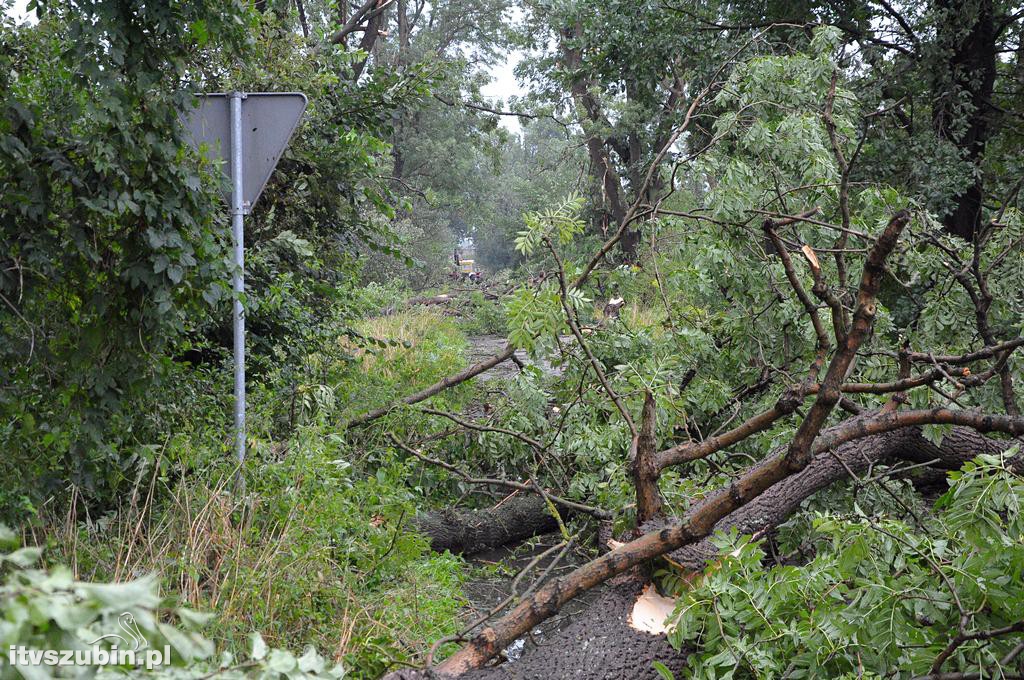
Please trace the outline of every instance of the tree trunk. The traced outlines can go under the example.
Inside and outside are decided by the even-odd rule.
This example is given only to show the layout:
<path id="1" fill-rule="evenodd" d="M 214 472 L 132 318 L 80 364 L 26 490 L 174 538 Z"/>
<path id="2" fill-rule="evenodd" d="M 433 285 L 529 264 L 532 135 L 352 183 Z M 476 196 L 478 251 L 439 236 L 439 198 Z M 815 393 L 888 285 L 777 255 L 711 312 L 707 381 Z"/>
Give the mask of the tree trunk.
<path id="1" fill-rule="evenodd" d="M 601 109 L 600 103 L 590 89 L 590 81 L 577 73 L 570 84 L 570 91 L 576 104 L 581 108 L 586 120 L 584 127 L 591 175 L 599 188 L 600 194 L 594 204 L 600 207 L 600 215 L 596 220 L 604 230 L 616 231 L 625 218 L 627 208 L 621 180 L 612 161 L 603 137 L 609 124 Z M 570 44 L 581 29 L 577 26 L 564 30 L 561 35 L 561 48 L 566 67 L 578 73 L 583 65 L 582 54 Z M 620 242 L 623 253 L 628 256 L 624 237 Z M 635 242 L 632 246 L 635 254 Z"/>
<path id="2" fill-rule="evenodd" d="M 642 234 L 641 229 L 627 229 L 620 240 L 620 248 L 624 261 L 628 263 L 634 263 L 637 259 L 637 253 Z"/>
<path id="3" fill-rule="evenodd" d="M 630 456 L 630 472 L 633 479 L 637 497 L 637 523 L 642 524 L 661 515 L 663 503 L 658 484 L 660 471 L 657 466 L 655 429 L 656 423 L 656 405 L 651 392 L 646 392 L 638 435 L 632 444 Z"/>
<path id="4" fill-rule="evenodd" d="M 864 438 L 841 445 L 834 450 L 817 455 L 807 468 L 770 488 L 744 507 L 732 513 L 716 524 L 715 530 L 727 531 L 735 527 L 741 534 L 752 534 L 773 529 L 788 519 L 808 497 L 851 474 L 860 475 L 871 466 L 896 462 L 923 463 L 933 461 L 936 468 L 941 469 L 944 483 L 945 471 L 958 469 L 967 461 L 981 453 L 996 453 L 1005 449 L 1011 442 L 990 439 L 969 428 L 955 428 L 943 439 L 941 447 L 934 445 L 921 434 L 920 428 L 910 427 Z M 707 538 L 667 554 L 668 559 L 686 569 L 698 572 L 717 555 L 717 550 Z M 643 531 L 657 528 L 657 523 L 649 523 Z M 783 455 L 781 448 L 775 455 Z M 769 459 L 758 465 L 765 465 Z"/>
<path id="5" fill-rule="evenodd" d="M 377 42 L 386 24 L 388 5 L 379 2 L 374 6 L 385 8 L 379 13 L 370 12 L 371 17 L 366 23 L 358 48 L 366 53 L 366 57 L 353 64 L 353 81 L 357 81 L 362 74 L 370 57 L 376 53 Z"/>
<path id="6" fill-rule="evenodd" d="M 309 26 L 303 0 L 295 0 L 295 4 L 297 10 L 301 28 L 303 33 L 303 37 L 307 39 L 309 38 Z"/>
<path id="7" fill-rule="evenodd" d="M 993 0 L 936 0 L 935 7 L 941 12 L 936 35 L 939 49 L 944 53 L 946 68 L 939 68 L 934 86 L 937 96 L 933 111 L 933 122 L 938 135 L 953 142 L 975 169 L 974 176 L 967 188 L 953 197 L 953 207 L 942 218 L 944 229 L 971 242 L 981 225 L 984 190 L 981 166 L 985 145 L 990 135 L 991 101 L 996 74 L 997 46 Z M 962 112 L 964 93 L 969 101 L 966 113 Z"/>
<path id="8" fill-rule="evenodd" d="M 424 296 L 409 298 L 399 305 L 390 306 L 381 311 L 381 316 L 389 316 L 397 312 L 399 307 L 406 308 L 413 307 L 418 305 L 427 306 L 447 305 L 449 303 L 458 299 L 455 295 L 443 294 L 433 296 Z"/>
<path id="9" fill-rule="evenodd" d="M 431 549 L 437 552 L 449 551 L 453 553 L 472 554 L 492 548 L 523 541 L 528 538 L 557 530 L 558 526 L 544 499 L 535 495 L 518 495 L 507 499 L 494 508 L 477 510 L 447 509 L 418 518 L 411 524 L 415 529 L 429 538 L 431 542 Z M 565 516 L 567 510 L 563 508 L 559 511 Z"/>

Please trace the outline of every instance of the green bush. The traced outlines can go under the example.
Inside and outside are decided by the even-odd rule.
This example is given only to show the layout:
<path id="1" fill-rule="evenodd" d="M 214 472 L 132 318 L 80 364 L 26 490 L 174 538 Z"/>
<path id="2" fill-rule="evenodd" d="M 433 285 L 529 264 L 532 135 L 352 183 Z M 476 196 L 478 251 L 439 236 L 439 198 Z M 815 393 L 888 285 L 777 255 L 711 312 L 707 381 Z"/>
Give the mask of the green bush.
<path id="1" fill-rule="evenodd" d="M 499 303 L 487 300 L 481 291 L 474 291 L 469 294 L 467 302 L 462 308 L 465 315 L 461 320 L 460 326 L 467 335 L 500 335 L 504 336 L 507 332 L 507 321 L 504 307 Z"/>

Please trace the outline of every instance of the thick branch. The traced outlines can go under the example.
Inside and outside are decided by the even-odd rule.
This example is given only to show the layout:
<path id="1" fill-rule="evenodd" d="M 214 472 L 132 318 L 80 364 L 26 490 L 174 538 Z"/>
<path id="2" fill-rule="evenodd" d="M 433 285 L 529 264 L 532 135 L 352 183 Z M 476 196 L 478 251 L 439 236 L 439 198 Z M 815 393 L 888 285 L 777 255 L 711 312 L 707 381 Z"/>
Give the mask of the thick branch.
<path id="1" fill-rule="evenodd" d="M 788 474 L 783 450 L 752 468 L 733 484 L 704 500 L 682 518 L 659 527 L 550 583 L 492 627 L 485 630 L 466 647 L 443 664 L 440 669 L 444 674 L 457 675 L 483 664 L 490 656 L 488 650 L 498 651 L 531 627 L 554 613 L 566 602 L 596 585 L 649 559 L 695 543 L 722 526 L 721 521 L 757 497 L 748 516 L 761 518 L 755 530 L 763 529 L 765 520 L 771 525 L 773 515 L 758 512 L 757 508 L 769 508 L 786 498 L 796 503 L 839 478 L 889 456 L 912 460 L 918 457 L 937 459 L 946 467 L 955 467 L 977 454 L 1002 449 L 998 443 L 972 435 L 974 430 L 955 430 L 943 441 L 943 450 L 930 444 L 911 426 L 932 423 L 957 424 L 980 430 L 1024 434 L 1024 419 L 944 409 L 931 409 L 899 413 L 878 413 L 844 423 L 827 431 L 814 443 L 812 463 L 798 474 Z M 671 557 L 696 568 L 693 551 L 671 552 Z M 836 457 L 833 451 L 842 452 L 846 465 L 828 463 Z M 894 429 L 903 434 L 879 438 Z M 795 499 L 792 489 L 803 489 L 797 495 L 807 493 Z M 836 449 L 855 440 L 857 444 Z"/>
<path id="2" fill-rule="evenodd" d="M 991 345 L 977 351 L 959 355 L 935 355 L 925 352 L 912 352 L 908 354 L 909 361 L 920 363 L 931 363 L 935 362 L 956 365 L 963 365 L 990 358 L 1007 351 L 1014 350 L 1024 345 L 1024 337 L 1018 337 L 997 345 Z"/>
<path id="3" fill-rule="evenodd" d="M 633 479 L 637 498 L 637 523 L 640 524 L 660 515 L 662 511 L 663 501 L 658 484 L 659 470 L 656 459 L 656 405 L 653 395 L 648 391 L 645 396 L 639 431 L 633 439 L 630 454 L 630 472 Z"/>
<path id="4" fill-rule="evenodd" d="M 792 413 L 800 402 L 790 399 L 781 399 L 770 409 L 752 417 L 735 428 L 716 436 L 705 439 L 699 442 L 689 442 L 671 447 L 656 454 L 656 468 L 662 470 L 670 466 L 704 458 L 712 454 L 769 428 L 779 419 Z"/>
<path id="5" fill-rule="evenodd" d="M 477 363 L 458 373 L 448 376 L 426 388 L 401 399 L 400 403 L 409 405 L 417 403 L 437 394 L 444 390 L 466 381 L 486 371 L 511 358 L 515 351 L 513 345 L 507 345 L 502 352 Z M 395 408 L 394 404 L 385 407 L 379 408 L 356 417 L 348 423 L 347 427 L 360 426 L 385 415 Z"/>
<path id="6" fill-rule="evenodd" d="M 378 4 L 379 0 L 367 0 L 363 5 L 356 10 L 344 25 L 337 30 L 329 37 L 328 42 L 332 44 L 341 44 L 349 34 L 357 31 L 360 25 L 371 20 L 384 12 L 391 5 L 394 0 L 384 0 Z"/>
<path id="7" fill-rule="evenodd" d="M 904 209 L 893 217 L 869 253 L 865 263 L 858 292 L 857 303 L 849 331 L 831 362 L 814 404 L 794 436 L 787 456 L 789 468 L 795 471 L 807 466 L 814 441 L 829 415 L 841 397 L 841 386 L 854 362 L 859 347 L 867 338 L 872 328 L 876 310 L 876 298 L 884 271 L 884 262 L 895 246 L 900 234 L 910 219 L 910 213 Z"/>

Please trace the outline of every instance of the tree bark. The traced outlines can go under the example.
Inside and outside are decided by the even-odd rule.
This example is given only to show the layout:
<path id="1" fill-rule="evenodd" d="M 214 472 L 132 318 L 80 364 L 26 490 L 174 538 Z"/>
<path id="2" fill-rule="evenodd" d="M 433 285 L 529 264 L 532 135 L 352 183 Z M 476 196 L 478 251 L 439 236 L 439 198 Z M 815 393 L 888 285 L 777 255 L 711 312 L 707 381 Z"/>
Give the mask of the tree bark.
<path id="1" fill-rule="evenodd" d="M 303 33 L 303 37 L 308 39 L 309 35 L 309 26 L 303 0 L 295 0 L 295 4 L 300 22 L 300 26 Z"/>
<path id="2" fill-rule="evenodd" d="M 390 2 L 386 3 L 378 1 L 376 6 L 383 10 L 368 13 L 369 18 L 363 30 L 363 34 L 358 47 L 362 51 L 366 53 L 366 57 L 353 64 L 353 81 L 357 81 L 362 74 L 371 56 L 375 55 L 377 43 L 386 20 L 387 10 L 390 6 Z"/>
<path id="3" fill-rule="evenodd" d="M 935 89 L 937 96 L 933 111 L 933 122 L 938 135 L 955 143 L 964 158 L 975 168 L 974 176 L 966 189 L 954 196 L 952 209 L 943 216 L 942 222 L 948 232 L 972 242 L 981 225 L 984 190 L 983 179 L 980 167 L 986 143 L 990 135 L 991 102 L 997 67 L 997 40 L 993 0 L 937 0 L 935 6 L 940 12 L 936 35 L 938 46 L 946 55 L 946 68 L 936 69 Z M 968 113 L 962 113 L 962 93 L 968 94 L 969 103 Z"/>
<path id="4" fill-rule="evenodd" d="M 580 29 L 574 26 L 563 31 L 561 35 L 561 47 L 566 67 L 574 73 L 570 86 L 570 91 L 577 105 L 581 107 L 589 124 L 584 124 L 591 175 L 600 188 L 601 195 L 596 204 L 603 206 L 603 216 L 597 220 L 605 230 L 609 228 L 617 229 L 625 219 L 627 210 L 621 179 L 614 166 L 602 135 L 610 125 L 603 113 L 598 99 L 591 91 L 591 83 L 579 72 L 583 66 L 582 54 L 570 44 L 576 37 Z M 630 252 L 622 239 L 619 243 L 623 253 L 629 258 Z M 635 251 L 635 243 L 629 246 Z"/>
<path id="5" fill-rule="evenodd" d="M 924 463 L 935 461 L 934 467 L 941 470 L 944 482 L 946 471 L 959 469 L 963 464 L 982 453 L 993 454 L 1007 449 L 1013 442 L 988 438 L 970 428 L 956 427 L 945 436 L 939 447 L 924 437 L 919 427 L 908 427 L 844 443 L 834 450 L 817 454 L 807 468 L 772 487 L 746 506 L 732 513 L 716 524 L 715 531 L 727 531 L 734 528 L 741 534 L 753 534 L 773 529 L 787 520 L 800 506 L 803 501 L 839 480 L 864 473 L 872 466 L 902 461 L 910 463 Z M 667 558 L 686 569 L 700 572 L 718 553 L 710 540 L 706 539 L 666 554 Z M 1012 463 L 1020 467 L 1024 460 L 1019 454 Z M 642 528 L 646 531 L 656 529 L 657 521 Z M 782 455 L 781 448 L 775 455 Z"/>
<path id="6" fill-rule="evenodd" d="M 447 551 L 469 555 L 508 544 L 517 543 L 531 537 L 557 530 L 558 526 L 544 499 L 535 495 L 518 495 L 503 501 L 497 507 L 477 510 L 447 509 L 418 518 L 411 524 L 415 529 L 429 538 L 431 542 L 431 549 L 437 552 Z M 562 508 L 563 517 L 570 511 Z"/>
<path id="7" fill-rule="evenodd" d="M 661 515 L 663 503 L 658 484 L 660 470 L 657 465 L 657 458 L 655 429 L 656 423 L 656 406 L 652 393 L 646 392 L 638 435 L 631 446 L 630 463 L 630 472 L 633 479 L 637 497 L 637 523 L 641 524 Z"/>

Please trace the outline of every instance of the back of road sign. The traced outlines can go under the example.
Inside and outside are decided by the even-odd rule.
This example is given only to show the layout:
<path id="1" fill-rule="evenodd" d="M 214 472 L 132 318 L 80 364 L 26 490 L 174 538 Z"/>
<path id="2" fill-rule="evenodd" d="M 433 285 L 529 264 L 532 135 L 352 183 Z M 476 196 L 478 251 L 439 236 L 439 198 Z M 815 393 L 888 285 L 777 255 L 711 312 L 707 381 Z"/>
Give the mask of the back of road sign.
<path id="1" fill-rule="evenodd" d="M 243 196 L 245 212 L 249 212 L 265 186 L 291 136 L 299 122 L 308 101 L 303 93 L 246 93 L 242 101 L 241 114 L 242 118 Z M 187 111 L 183 117 L 196 148 L 208 148 L 207 159 L 224 161 L 222 167 L 229 180 L 232 175 L 230 142 L 231 136 L 230 95 L 225 93 L 197 95 L 199 105 Z"/>

